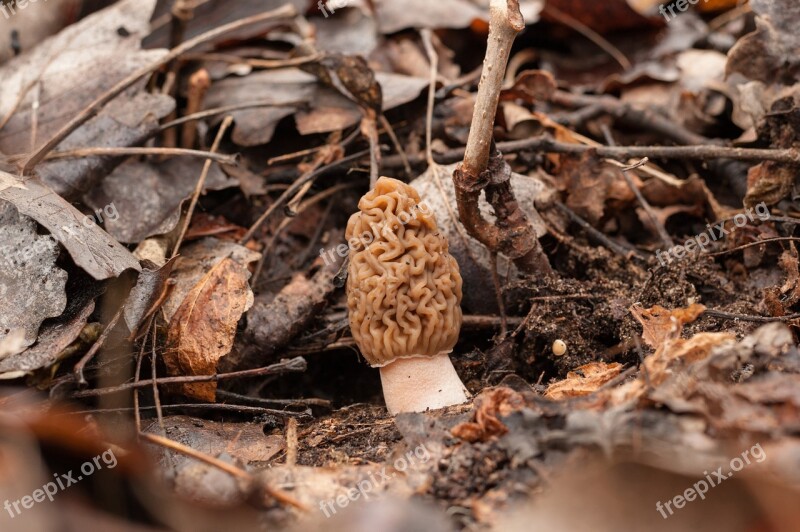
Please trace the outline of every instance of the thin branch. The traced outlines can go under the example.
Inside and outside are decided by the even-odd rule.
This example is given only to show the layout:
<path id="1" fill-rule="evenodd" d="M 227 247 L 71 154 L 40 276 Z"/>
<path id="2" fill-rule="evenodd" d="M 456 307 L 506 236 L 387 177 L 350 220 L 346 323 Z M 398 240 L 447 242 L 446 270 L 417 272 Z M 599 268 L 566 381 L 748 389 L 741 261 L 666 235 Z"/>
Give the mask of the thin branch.
<path id="1" fill-rule="evenodd" d="M 312 419 L 312 415 L 307 412 L 300 412 L 234 404 L 216 403 L 187 403 L 185 404 L 168 404 L 160 406 L 163 412 L 179 412 L 189 410 L 200 410 L 214 412 L 220 412 L 255 416 L 272 415 L 285 417 L 289 417 L 293 416 L 305 420 Z M 101 408 L 76 411 L 72 410 L 60 415 L 74 415 L 125 413 L 130 412 L 134 409 L 130 407 L 117 407 L 115 408 Z M 144 411 L 157 410 L 157 406 L 148 406 L 139 408 Z"/>
<path id="2" fill-rule="evenodd" d="M 125 305 L 121 305 L 120 307 L 109 323 L 105 328 L 97 340 L 83 357 L 79 361 L 75 366 L 73 371 L 79 386 L 85 386 L 88 384 L 84 375 L 84 368 L 89 361 L 93 358 L 104 344 L 109 334 L 114 328 L 122 315 L 124 311 Z"/>
<path id="3" fill-rule="evenodd" d="M 281 195 L 259 218 L 249 229 L 245 235 L 240 239 L 239 244 L 244 245 L 251 240 L 259 228 L 276 210 L 297 193 L 305 184 L 330 171 L 340 168 L 356 161 L 369 154 L 369 150 L 364 150 L 345 157 L 340 160 L 322 167 L 312 172 L 307 173 L 299 178 L 288 188 L 284 191 Z"/>
<path id="4" fill-rule="evenodd" d="M 323 54 L 315 54 L 283 59 L 266 59 L 242 57 L 230 54 L 214 53 L 187 53 L 181 58 L 187 61 L 214 61 L 246 65 L 255 68 L 270 69 L 274 69 L 298 66 L 317 61 L 323 57 Z"/>
<path id="5" fill-rule="evenodd" d="M 800 242 L 800 238 L 796 237 L 773 237 L 775 238 L 770 238 L 759 240 L 738 246 L 734 248 L 717 252 L 704 253 L 705 255 L 713 257 L 725 255 L 748 248 L 768 243 L 785 241 L 796 242 Z"/>
<path id="6" fill-rule="evenodd" d="M 591 237 L 627 260 L 632 252 L 641 257 L 639 250 L 629 250 L 608 238 L 607 236 L 593 227 L 586 221 L 565 205 L 559 201 L 555 201 L 554 205 L 571 219 L 575 223 L 582 227 Z"/>
<path id="7" fill-rule="evenodd" d="M 250 482 L 255 478 L 249 473 L 233 465 L 201 452 L 173 440 L 152 434 L 146 433 L 140 433 L 140 437 L 154 444 L 170 449 L 205 463 L 229 474 L 237 478 Z M 301 502 L 282 490 L 271 487 L 265 484 L 264 488 L 267 494 L 276 500 L 285 505 L 291 506 L 305 512 L 309 511 L 308 507 Z"/>
<path id="8" fill-rule="evenodd" d="M 202 68 L 192 74 L 189 79 L 189 84 L 186 109 L 185 114 L 190 115 L 199 113 L 202 109 L 205 98 L 208 91 L 211 86 L 211 77 L 206 69 Z M 197 139 L 197 125 L 195 120 L 183 124 L 181 136 L 181 147 L 189 149 L 193 148 Z"/>
<path id="9" fill-rule="evenodd" d="M 581 154 L 594 149 L 599 156 L 621 160 L 632 159 L 638 159 L 646 157 L 653 159 L 662 158 L 666 159 L 711 160 L 722 158 L 753 162 L 773 161 L 793 165 L 800 165 L 800 150 L 794 149 L 761 149 L 728 147 L 712 145 L 667 146 L 590 146 L 560 142 L 556 141 L 549 137 L 539 137 L 517 141 L 510 141 L 499 144 L 498 148 L 505 152 L 514 152 L 530 150 L 551 153 Z"/>
<path id="10" fill-rule="evenodd" d="M 617 48 L 601 35 L 579 21 L 549 4 L 545 4 L 544 11 L 559 22 L 573 29 L 595 44 L 613 58 L 623 69 L 628 70 L 633 67 L 629 59 Z"/>
<path id="11" fill-rule="evenodd" d="M 159 131 L 162 131 L 185 123 L 234 111 L 254 108 L 267 107 L 301 107 L 305 105 L 305 102 L 297 101 L 277 104 L 272 100 L 257 100 L 259 101 L 248 102 L 219 107 L 193 113 L 174 120 L 161 125 Z"/>
<path id="12" fill-rule="evenodd" d="M 513 43 L 517 35 L 524 27 L 524 23 L 517 0 L 492 0 L 490 6 L 490 27 L 486 54 L 480 82 L 463 162 L 464 172 L 475 177 L 479 176 L 488 169 L 496 114 L 506 68 Z"/>
<path id="13" fill-rule="evenodd" d="M 422 42 L 430 63 L 430 75 L 426 115 L 426 155 L 429 167 L 436 164 L 433 157 L 432 140 L 432 125 L 435 102 L 436 84 L 438 69 L 438 56 L 432 42 L 432 31 L 426 28 L 419 31 Z M 408 158 L 403 162 L 408 165 Z"/>
<path id="14" fill-rule="evenodd" d="M 622 174 L 626 182 L 642 207 L 663 243 L 668 248 L 672 248 L 673 241 L 663 225 L 659 220 L 656 214 L 649 203 L 643 195 L 639 188 L 634 183 L 629 172 L 646 164 L 650 160 L 646 157 L 636 164 L 621 169 Z"/>
<path id="15" fill-rule="evenodd" d="M 219 154 L 215 154 L 204 151 L 179 148 L 133 147 L 92 147 L 51 153 L 44 158 L 47 160 L 51 160 L 92 157 L 93 156 L 136 156 L 140 155 L 185 156 L 210 159 L 221 164 L 234 165 L 238 165 L 238 155 Z M 18 157 L 11 157 L 10 161 L 14 161 Z"/>
<path id="16" fill-rule="evenodd" d="M 112 394 L 133 389 L 151 386 L 154 382 L 159 385 L 172 384 L 181 384 L 203 382 L 218 382 L 224 380 L 239 378 L 255 377 L 288 373 L 303 372 L 307 369 L 307 363 L 301 356 L 265 367 L 212 375 L 165 377 L 165 378 L 142 380 L 135 382 L 131 382 L 112 387 L 80 391 L 74 392 L 73 397 L 77 398 L 94 397 Z"/>
<path id="17" fill-rule="evenodd" d="M 166 430 L 163 415 L 162 405 L 160 399 L 160 394 L 157 382 L 156 346 L 158 336 L 157 335 L 158 325 L 151 317 L 151 321 L 153 325 L 153 338 L 151 343 L 152 347 L 151 356 L 151 372 L 153 385 L 152 390 L 154 402 L 154 406 L 156 410 L 157 419 L 163 435 L 166 436 Z"/>
<path id="18" fill-rule="evenodd" d="M 173 250 L 171 257 L 173 258 L 178 254 L 181 245 L 191 222 L 192 217 L 200 196 L 204 188 L 212 163 L 211 158 L 208 158 L 204 164 L 201 174 L 198 180 L 187 211 L 185 217 L 184 222 Z M 229 115 L 223 121 L 218 131 L 210 151 L 209 155 L 215 154 L 218 150 L 226 132 L 233 122 L 233 118 Z"/>

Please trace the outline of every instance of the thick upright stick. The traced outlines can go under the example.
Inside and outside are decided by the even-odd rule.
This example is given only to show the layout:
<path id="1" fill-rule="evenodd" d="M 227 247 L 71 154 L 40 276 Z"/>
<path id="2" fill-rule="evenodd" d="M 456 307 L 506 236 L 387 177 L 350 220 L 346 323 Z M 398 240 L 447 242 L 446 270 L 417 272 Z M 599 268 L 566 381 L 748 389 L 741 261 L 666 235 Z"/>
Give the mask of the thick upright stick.
<path id="1" fill-rule="evenodd" d="M 469 233 L 493 252 L 499 252 L 515 260 L 516 264 L 525 271 L 548 274 L 552 272 L 549 262 L 540 245 L 537 236 L 517 202 L 510 184 L 511 169 L 493 146 L 493 128 L 506 68 L 513 43 L 517 35 L 524 27 L 524 20 L 520 12 L 518 0 L 492 0 L 490 6 L 490 27 L 486 54 L 471 126 L 463 162 L 453 174 L 460 219 Z M 497 221 L 493 224 L 482 217 L 479 207 L 480 194 L 485 188 L 487 201 L 492 205 Z"/>
<path id="2" fill-rule="evenodd" d="M 487 170 L 488 166 L 495 119 L 506 68 L 513 43 L 517 35 L 524 27 L 524 20 L 520 12 L 518 0 L 492 0 L 490 6 L 490 30 L 485 58 L 465 154 L 463 164 L 463 170 L 471 175 L 478 176 Z"/>

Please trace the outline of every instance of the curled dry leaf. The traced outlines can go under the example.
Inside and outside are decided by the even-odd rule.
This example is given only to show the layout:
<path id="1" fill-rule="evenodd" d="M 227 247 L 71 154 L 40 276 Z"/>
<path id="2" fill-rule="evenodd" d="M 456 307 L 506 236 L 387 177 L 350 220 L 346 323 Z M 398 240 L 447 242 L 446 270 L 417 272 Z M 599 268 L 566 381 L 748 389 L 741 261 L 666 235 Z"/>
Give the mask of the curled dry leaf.
<path id="1" fill-rule="evenodd" d="M 595 391 L 621 373 L 623 366 L 618 363 L 593 362 L 579 367 L 572 371 L 568 372 L 566 379 L 549 385 L 544 395 L 547 399 L 560 400 L 572 397 L 578 397 L 587 395 Z"/>
<path id="2" fill-rule="evenodd" d="M 631 313 L 643 327 L 643 339 L 649 346 L 660 349 L 667 340 L 678 338 L 682 330 L 683 326 L 694 321 L 705 312 L 706 307 L 699 304 L 694 304 L 687 308 L 669 310 L 657 305 L 649 309 L 645 309 L 638 305 L 634 305 L 631 309 Z"/>
<path id="3" fill-rule="evenodd" d="M 579 159 L 570 157 L 562 160 L 563 164 L 562 170 L 568 175 L 567 186 L 569 194 L 566 204 L 580 216 L 596 226 L 604 216 L 608 203 L 620 207 L 636 198 L 624 178 L 621 170 L 600 158 L 596 153 L 589 151 Z"/>
<path id="4" fill-rule="evenodd" d="M 170 322 L 168 329 L 168 349 L 164 356 L 169 374 L 173 376 L 215 374 L 218 360 L 228 354 L 232 348 L 238 322 L 242 315 L 252 306 L 253 295 L 248 282 L 249 272 L 232 258 L 224 258 L 206 274 L 188 294 Z M 181 392 L 190 397 L 211 402 L 215 401 L 216 382 L 205 382 L 180 385 Z"/>
<path id="5" fill-rule="evenodd" d="M 469 442 L 486 441 L 496 436 L 500 436 L 507 433 L 508 429 L 500 418 L 522 409 L 526 406 L 526 401 L 522 394 L 506 387 L 500 387 L 483 391 L 475 400 L 474 416 L 471 421 L 459 424 L 452 429 L 452 434 L 457 437 Z"/>
<path id="6" fill-rule="evenodd" d="M 727 75 L 738 72 L 750 79 L 770 83 L 785 81 L 789 85 L 794 84 L 798 63 L 797 51 L 800 46 L 800 36 L 796 30 L 797 26 L 800 21 L 800 4 L 793 0 L 753 0 L 751 4 L 753 11 L 758 14 L 756 21 L 757 30 L 739 40 L 728 53 Z"/>
<path id="7" fill-rule="evenodd" d="M 134 338 L 139 336 L 140 328 L 150 316 L 154 314 L 166 298 L 169 287 L 169 279 L 178 257 L 173 257 L 163 266 L 159 268 L 144 268 L 128 297 L 124 311 L 124 318 L 129 330 Z"/>

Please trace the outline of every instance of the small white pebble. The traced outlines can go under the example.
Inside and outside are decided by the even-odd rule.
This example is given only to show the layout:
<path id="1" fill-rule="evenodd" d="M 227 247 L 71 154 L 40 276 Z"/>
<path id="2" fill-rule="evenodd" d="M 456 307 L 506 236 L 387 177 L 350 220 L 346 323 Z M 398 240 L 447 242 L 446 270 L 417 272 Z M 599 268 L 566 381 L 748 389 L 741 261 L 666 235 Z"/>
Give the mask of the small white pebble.
<path id="1" fill-rule="evenodd" d="M 562 356 L 566 353 L 567 349 L 567 344 L 562 340 L 558 339 L 553 342 L 552 347 L 552 351 L 555 356 Z"/>

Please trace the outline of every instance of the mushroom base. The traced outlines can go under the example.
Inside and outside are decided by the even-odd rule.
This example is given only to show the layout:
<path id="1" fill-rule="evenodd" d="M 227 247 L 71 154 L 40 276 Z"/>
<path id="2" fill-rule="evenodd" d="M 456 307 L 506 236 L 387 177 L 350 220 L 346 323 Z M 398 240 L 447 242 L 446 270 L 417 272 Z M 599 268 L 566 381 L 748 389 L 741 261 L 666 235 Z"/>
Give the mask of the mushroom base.
<path id="1" fill-rule="evenodd" d="M 457 374 L 447 353 L 443 352 L 433 357 L 419 357 L 399 359 L 380 368 L 381 378 L 385 401 L 390 414 L 395 415 L 402 412 L 423 412 L 429 409 L 437 409 L 466 402 L 469 398 L 469 394 Z"/>

